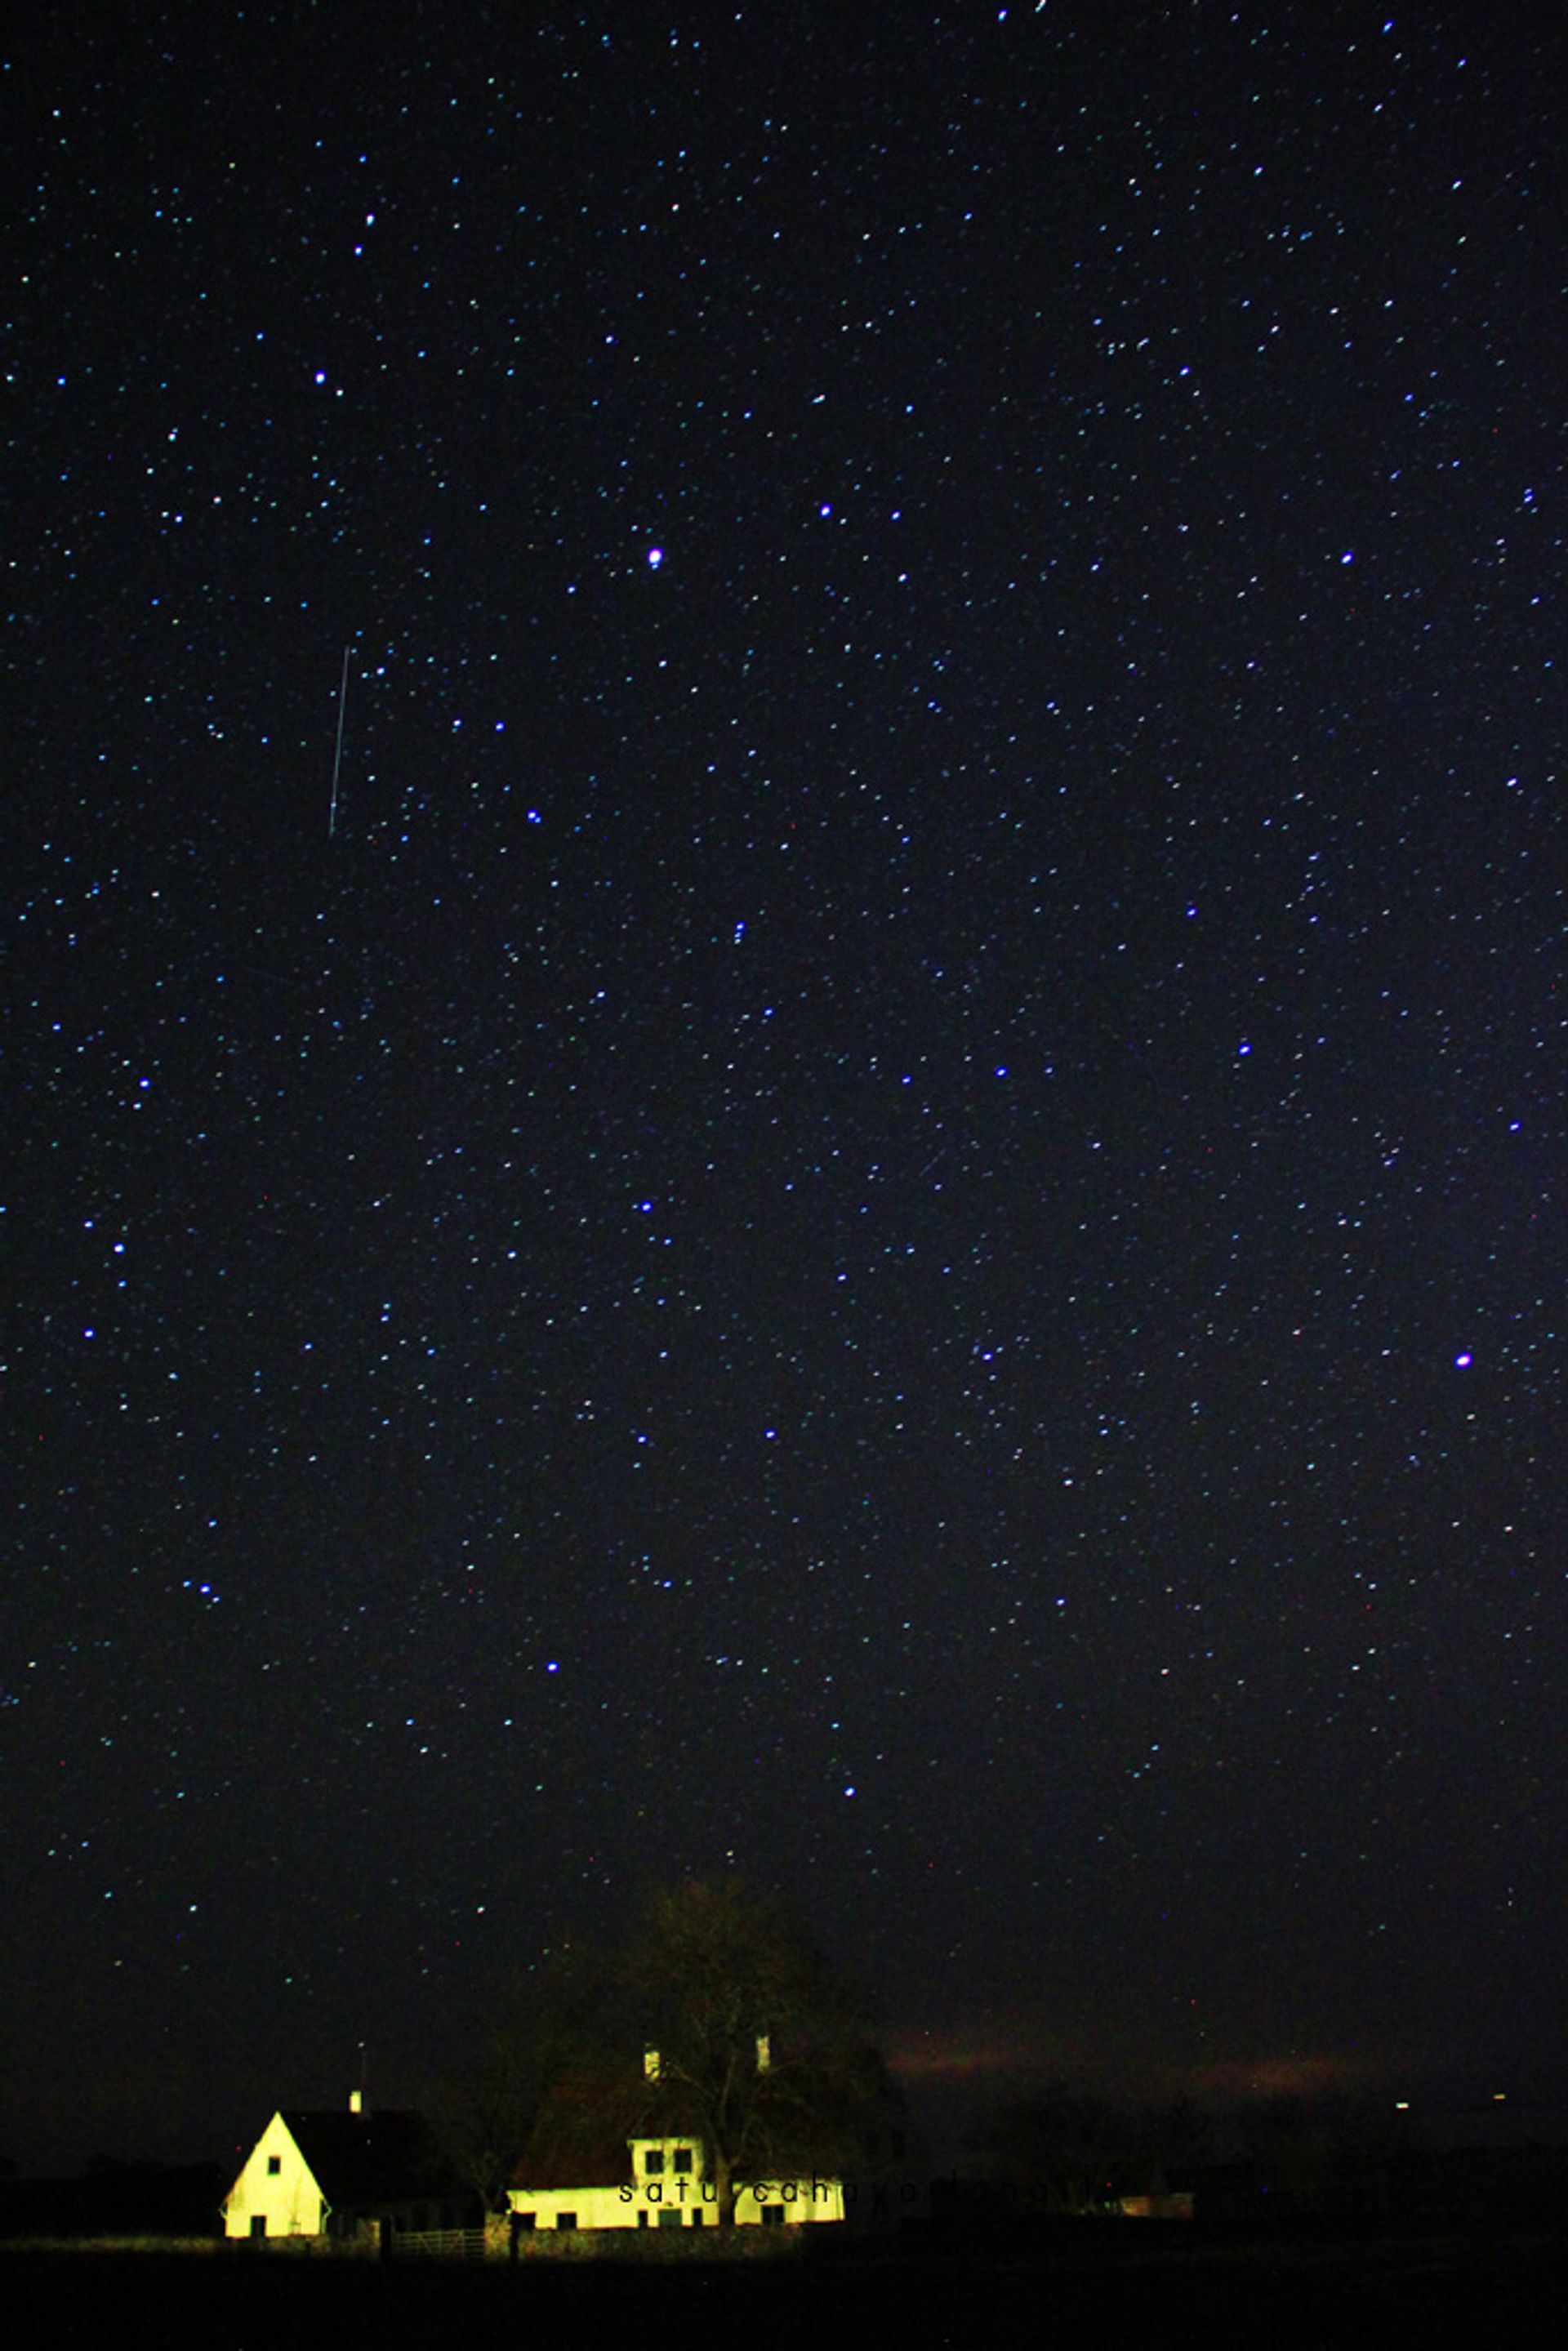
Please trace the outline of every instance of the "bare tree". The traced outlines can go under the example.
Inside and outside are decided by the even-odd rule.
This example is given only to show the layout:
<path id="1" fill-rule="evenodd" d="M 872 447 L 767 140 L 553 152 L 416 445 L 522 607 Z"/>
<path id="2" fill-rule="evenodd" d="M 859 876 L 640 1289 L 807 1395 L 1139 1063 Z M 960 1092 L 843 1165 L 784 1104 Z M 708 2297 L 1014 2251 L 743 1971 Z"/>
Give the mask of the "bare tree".
<path id="1" fill-rule="evenodd" d="M 640 2021 L 646 2046 L 657 2051 L 657 2073 L 644 2079 L 646 2114 L 673 2113 L 705 2141 L 722 2223 L 733 2222 L 737 2183 L 748 2178 L 845 2168 L 865 2158 L 868 2140 L 893 2101 L 884 2069 L 872 2043 L 869 2004 L 857 1988 L 831 1970 L 802 1925 L 786 1907 L 730 1877 L 713 1883 L 690 1882 L 650 1898 L 623 1958 L 628 2008 Z"/>
<path id="2" fill-rule="evenodd" d="M 479 2060 L 448 2106 L 450 2137 L 465 2157 L 467 2171 L 493 2203 L 521 2169 L 592 2179 L 616 2145 L 633 2136 L 688 2135 L 703 2142 L 721 2225 L 734 2222 L 737 2189 L 746 2180 L 851 2168 L 873 2161 L 874 2137 L 897 2125 L 897 2102 L 872 2038 L 870 2005 L 858 1989 L 831 1968 L 789 1907 L 732 1877 L 711 1882 L 689 1881 L 645 1898 L 624 1944 L 606 1956 L 574 1954 L 494 2004 Z"/>
<path id="3" fill-rule="evenodd" d="M 1026 2100 L 1009 2105 L 990 2122 L 981 2139 L 996 2175 L 1012 2186 L 1028 2188 L 1038 2195 L 1044 2211 L 1076 2214 L 1100 2210 L 1115 2196 L 1135 2155 L 1134 2128 L 1131 2119 L 1096 2095 L 1056 2082 Z"/>

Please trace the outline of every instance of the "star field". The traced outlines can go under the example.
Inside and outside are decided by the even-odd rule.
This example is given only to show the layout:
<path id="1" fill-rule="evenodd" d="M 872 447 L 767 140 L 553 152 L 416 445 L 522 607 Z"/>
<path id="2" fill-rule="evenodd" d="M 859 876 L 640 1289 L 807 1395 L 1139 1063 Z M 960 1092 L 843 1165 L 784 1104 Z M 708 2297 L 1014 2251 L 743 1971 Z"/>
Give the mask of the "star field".
<path id="1" fill-rule="evenodd" d="M 1211 2080 L 1265 2060 L 1538 2088 L 1555 2064 L 1563 1953 L 1563 39 L 1538 17 L 1344 5 L 930 7 L 894 27 L 835 10 L 480 9 L 461 40 L 415 11 L 162 9 L 109 32 L 63 14 L 9 54 L 5 1236 L 11 1528 L 0 1679 L 8 2143 L 19 2153 L 234 2137 L 267 2105 L 333 2097 L 365 2039 L 390 2096 L 446 2061 L 489 1974 L 623 1914 L 643 1881 L 733 1864 L 805 1905 L 838 1958 L 872 1977 L 912 2080 L 1004 2061 Z"/>

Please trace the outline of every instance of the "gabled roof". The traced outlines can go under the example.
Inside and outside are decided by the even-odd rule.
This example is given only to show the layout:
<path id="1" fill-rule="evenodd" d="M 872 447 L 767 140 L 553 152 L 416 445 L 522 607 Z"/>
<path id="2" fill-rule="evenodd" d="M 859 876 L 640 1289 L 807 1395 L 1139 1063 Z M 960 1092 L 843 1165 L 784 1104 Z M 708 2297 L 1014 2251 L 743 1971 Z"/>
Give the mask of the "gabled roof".
<path id="1" fill-rule="evenodd" d="M 629 2142 L 632 2138 L 679 2138 L 699 2146 L 704 2138 L 688 2097 L 673 2085 L 646 2079 L 630 2083 L 581 2076 L 557 2083 L 535 2120 L 525 2152 L 511 2176 L 510 2185 L 519 2189 L 555 2190 L 591 2184 L 614 2185 L 629 2181 L 632 2176 Z"/>
<path id="2" fill-rule="evenodd" d="M 626 2139 L 594 2148 L 567 2150 L 552 2147 L 531 2151 L 520 2160 L 511 2176 L 509 2186 L 520 2190 L 556 2192 L 590 2186 L 616 2187 L 630 2182 L 632 2176 Z"/>
<path id="3" fill-rule="evenodd" d="M 453 2195 L 460 2187 L 429 2123 L 413 2111 L 361 2112 L 283 2111 L 282 2118 L 328 2202 L 338 2210 L 371 2207 Z"/>

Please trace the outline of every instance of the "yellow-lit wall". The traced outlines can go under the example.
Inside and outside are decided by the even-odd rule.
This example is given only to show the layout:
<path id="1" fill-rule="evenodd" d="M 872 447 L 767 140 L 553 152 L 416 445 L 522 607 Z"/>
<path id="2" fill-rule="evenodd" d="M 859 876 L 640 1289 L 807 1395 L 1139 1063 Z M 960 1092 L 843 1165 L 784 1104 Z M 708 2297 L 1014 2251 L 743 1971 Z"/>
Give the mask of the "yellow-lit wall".
<path id="1" fill-rule="evenodd" d="M 702 2144 L 690 2137 L 632 2140 L 631 2175 L 622 2186 L 510 2190 L 511 2210 L 517 2214 L 533 2214 L 536 2231 L 554 2230 L 562 2212 L 573 2214 L 579 2230 L 658 2228 L 662 2215 L 677 2212 L 682 2227 L 719 2225 L 717 2192 L 707 2172 Z M 764 2225 L 763 2211 L 769 2206 L 783 2212 L 783 2225 L 844 2219 L 842 2184 L 836 2179 L 804 2179 L 743 2181 L 737 2191 L 736 2221 L 742 2225 Z M 693 2148 L 693 2168 L 678 2174 L 673 2165 L 676 2147 Z M 649 2173 L 646 2158 L 650 2149 L 663 2151 L 664 2163 L 657 2173 Z"/>
<path id="2" fill-rule="evenodd" d="M 225 2233 L 230 2237 L 250 2237 L 255 2215 L 264 2216 L 267 2237 L 316 2235 L 324 2229 L 326 2214 L 320 2190 L 280 2113 L 273 2117 L 246 2163 L 225 2203 Z M 269 2173 L 269 2158 L 278 2158 L 278 2172 Z"/>

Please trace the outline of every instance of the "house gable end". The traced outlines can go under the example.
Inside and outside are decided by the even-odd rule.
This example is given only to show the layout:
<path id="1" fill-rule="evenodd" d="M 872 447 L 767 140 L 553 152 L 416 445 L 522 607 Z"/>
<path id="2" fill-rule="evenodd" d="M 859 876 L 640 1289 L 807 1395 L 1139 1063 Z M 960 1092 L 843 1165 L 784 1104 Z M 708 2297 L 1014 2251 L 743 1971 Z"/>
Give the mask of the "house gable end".
<path id="1" fill-rule="evenodd" d="M 317 2235 L 324 2228 L 327 2208 L 321 2186 L 284 2116 L 278 2111 L 262 2132 L 224 2203 L 225 2234 L 264 2237 Z"/>

